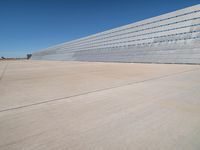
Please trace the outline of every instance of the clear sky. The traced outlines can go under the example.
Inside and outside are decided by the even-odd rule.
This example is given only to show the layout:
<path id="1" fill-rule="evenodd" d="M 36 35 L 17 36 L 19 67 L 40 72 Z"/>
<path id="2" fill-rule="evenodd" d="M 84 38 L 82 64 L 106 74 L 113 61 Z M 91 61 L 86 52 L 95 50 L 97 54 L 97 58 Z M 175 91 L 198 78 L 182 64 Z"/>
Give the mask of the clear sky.
<path id="1" fill-rule="evenodd" d="M 173 11 L 200 3 L 200 0 L 0 0 L 0 56 L 11 57 L 17 57 L 24 56 L 29 53 L 57 44 L 75 39 L 106 30 L 110 29 L 145 19 Z"/>

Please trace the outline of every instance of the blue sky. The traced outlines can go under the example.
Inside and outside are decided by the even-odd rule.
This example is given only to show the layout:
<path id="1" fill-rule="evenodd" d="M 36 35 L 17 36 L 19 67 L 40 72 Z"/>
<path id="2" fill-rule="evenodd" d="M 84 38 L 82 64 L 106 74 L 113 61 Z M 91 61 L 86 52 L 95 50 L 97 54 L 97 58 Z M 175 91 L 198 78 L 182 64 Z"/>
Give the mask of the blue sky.
<path id="1" fill-rule="evenodd" d="M 200 3 L 200 0 L 97 0 L 31 0 L 0 0 L 0 56 L 11 57 L 21 57 L 27 54 L 50 46 L 82 37 L 99 32 L 131 23 L 152 17 L 169 12 L 173 11 Z"/>

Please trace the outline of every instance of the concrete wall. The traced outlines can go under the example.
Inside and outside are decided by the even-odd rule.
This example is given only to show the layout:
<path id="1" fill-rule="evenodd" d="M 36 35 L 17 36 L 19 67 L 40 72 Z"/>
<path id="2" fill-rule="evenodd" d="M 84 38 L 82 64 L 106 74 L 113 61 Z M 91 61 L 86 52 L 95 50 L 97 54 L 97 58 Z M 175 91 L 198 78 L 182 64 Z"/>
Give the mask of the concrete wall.
<path id="1" fill-rule="evenodd" d="M 79 39 L 54 46 L 38 52 L 33 53 L 32 59 L 59 60 L 66 60 L 89 61 L 106 61 L 129 62 L 140 62 L 163 63 L 200 63 L 200 4 L 195 6 L 183 9 L 156 17 L 124 26 L 99 33 L 86 37 Z"/>

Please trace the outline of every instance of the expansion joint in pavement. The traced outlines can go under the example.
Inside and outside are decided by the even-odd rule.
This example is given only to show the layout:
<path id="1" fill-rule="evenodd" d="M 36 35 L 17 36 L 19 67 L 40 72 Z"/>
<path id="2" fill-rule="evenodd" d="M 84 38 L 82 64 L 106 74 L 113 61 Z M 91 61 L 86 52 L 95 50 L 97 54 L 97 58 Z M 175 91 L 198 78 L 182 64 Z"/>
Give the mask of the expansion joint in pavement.
<path id="1" fill-rule="evenodd" d="M 4 67 L 0 77 L 0 82 L 2 80 L 6 71 L 8 66 L 8 61 L 5 65 L 5 67 Z"/>
<path id="2" fill-rule="evenodd" d="M 196 71 L 200 69 L 200 68 L 197 68 L 193 69 L 184 71 L 171 74 L 169 74 L 165 75 L 152 78 L 140 81 L 133 82 L 122 85 L 110 87 L 102 89 L 95 90 L 91 91 L 78 94 L 70 96 L 63 97 L 54 99 L 46 100 L 41 102 L 29 104 L 21 106 L 11 108 L 0 110 L 0 113 L 3 112 L 9 111 L 16 110 L 20 109 L 34 106 L 43 104 L 57 101 L 65 100 L 71 98 L 82 96 L 94 93 L 105 91 L 113 89 L 115 89 L 128 86 L 132 85 L 146 82 L 150 81 L 157 80 L 173 76 L 185 73 Z M 7 67 L 5 67 L 4 69 L 5 71 Z"/>

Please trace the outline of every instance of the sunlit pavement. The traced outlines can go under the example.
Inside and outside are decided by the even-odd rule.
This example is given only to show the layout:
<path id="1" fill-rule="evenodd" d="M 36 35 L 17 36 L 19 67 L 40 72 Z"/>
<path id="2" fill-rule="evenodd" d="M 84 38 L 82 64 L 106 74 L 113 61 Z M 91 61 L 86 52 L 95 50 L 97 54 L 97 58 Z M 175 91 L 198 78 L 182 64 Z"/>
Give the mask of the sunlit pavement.
<path id="1" fill-rule="evenodd" d="M 87 62 L 47 61 L 2 61 L 0 64 L 0 149 L 4 150 L 108 150 L 200 150 L 200 65 L 153 64 L 113 63 Z"/>

